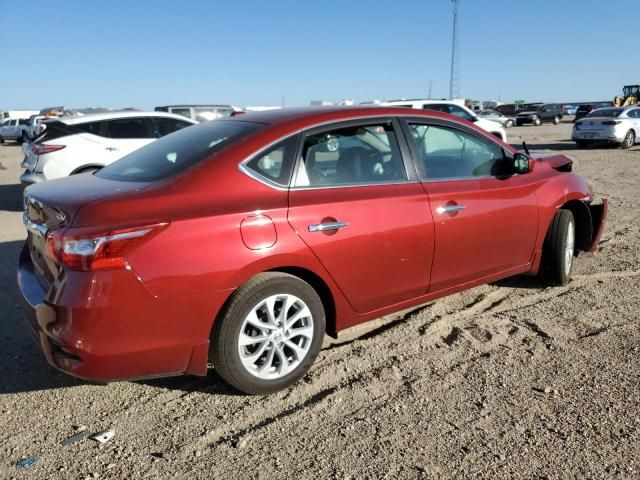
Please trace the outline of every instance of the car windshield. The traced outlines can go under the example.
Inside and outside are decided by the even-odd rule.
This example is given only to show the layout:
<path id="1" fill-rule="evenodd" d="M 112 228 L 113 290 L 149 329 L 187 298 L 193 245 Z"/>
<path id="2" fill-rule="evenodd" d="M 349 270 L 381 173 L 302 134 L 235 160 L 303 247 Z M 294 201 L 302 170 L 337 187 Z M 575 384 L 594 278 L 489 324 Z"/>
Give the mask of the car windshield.
<path id="1" fill-rule="evenodd" d="M 604 109 L 599 109 L 591 111 L 586 117 L 608 117 L 613 118 L 618 116 L 624 111 L 623 109 L 609 108 L 602 108 Z"/>
<path id="2" fill-rule="evenodd" d="M 124 181 L 154 181 L 174 176 L 233 143 L 264 127 L 264 124 L 239 121 L 220 121 L 208 122 L 185 128 L 166 136 L 139 149 L 97 172 L 96 176 L 103 178 Z"/>

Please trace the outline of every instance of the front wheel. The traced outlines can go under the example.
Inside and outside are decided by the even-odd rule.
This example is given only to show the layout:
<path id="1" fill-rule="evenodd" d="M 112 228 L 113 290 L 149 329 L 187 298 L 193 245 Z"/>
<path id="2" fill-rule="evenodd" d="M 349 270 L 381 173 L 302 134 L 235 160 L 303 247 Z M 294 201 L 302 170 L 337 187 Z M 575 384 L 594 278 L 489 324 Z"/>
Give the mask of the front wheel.
<path id="1" fill-rule="evenodd" d="M 512 120 L 508 120 L 507 122 L 506 120 L 505 126 L 506 128 L 510 128 L 513 127 L 514 123 Z"/>
<path id="2" fill-rule="evenodd" d="M 556 126 L 557 125 L 560 123 L 560 119 L 557 115 L 556 117 L 554 117 L 553 122 Z"/>
<path id="3" fill-rule="evenodd" d="M 570 280 L 575 252 L 575 223 L 572 211 L 561 209 L 555 215 L 548 230 L 544 241 L 542 255 L 540 272 L 542 279 L 547 285 L 554 286 L 559 286 L 566 285 Z"/>
<path id="4" fill-rule="evenodd" d="M 265 394 L 283 389 L 293 384 L 309 370 L 319 352 L 325 332 L 325 314 L 322 302 L 314 289 L 307 283 L 295 276 L 278 272 L 270 272 L 258 275 L 241 287 L 235 292 L 219 318 L 215 322 L 211 345 L 210 358 L 216 370 L 224 380 L 242 392 L 252 394 Z"/>
<path id="5" fill-rule="evenodd" d="M 629 130 L 626 134 L 621 146 L 622 149 L 628 149 L 632 147 L 635 143 L 635 133 L 631 130 Z"/>
<path id="6" fill-rule="evenodd" d="M 540 118 L 535 118 L 533 121 L 533 125 L 535 126 L 539 126 L 541 125 L 541 121 Z"/>

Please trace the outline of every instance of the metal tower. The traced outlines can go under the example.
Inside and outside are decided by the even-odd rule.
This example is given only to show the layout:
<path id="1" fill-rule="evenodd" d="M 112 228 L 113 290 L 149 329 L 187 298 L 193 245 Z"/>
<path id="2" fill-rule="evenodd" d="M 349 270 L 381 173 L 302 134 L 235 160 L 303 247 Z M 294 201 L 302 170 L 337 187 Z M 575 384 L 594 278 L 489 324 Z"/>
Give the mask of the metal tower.
<path id="1" fill-rule="evenodd" d="M 458 41 L 457 35 L 458 25 L 458 10 L 459 0 L 451 0 L 453 5 L 453 25 L 452 42 L 451 59 L 450 82 L 449 99 L 459 98 L 460 94 L 459 68 Z"/>

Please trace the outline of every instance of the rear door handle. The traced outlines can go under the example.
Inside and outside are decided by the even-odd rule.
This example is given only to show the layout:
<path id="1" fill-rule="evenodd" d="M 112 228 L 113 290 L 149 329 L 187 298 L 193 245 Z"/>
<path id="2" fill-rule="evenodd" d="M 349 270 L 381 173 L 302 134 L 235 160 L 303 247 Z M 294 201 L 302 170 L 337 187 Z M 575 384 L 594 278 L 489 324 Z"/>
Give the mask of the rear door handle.
<path id="1" fill-rule="evenodd" d="M 349 224 L 347 222 L 337 221 L 335 222 L 331 222 L 316 224 L 312 224 L 308 226 L 308 230 L 312 233 L 317 232 L 321 232 L 331 230 L 335 230 L 343 228 L 348 227 Z"/>
<path id="2" fill-rule="evenodd" d="M 441 206 L 437 207 L 436 212 L 439 214 L 452 213 L 460 211 L 465 209 L 465 205 L 443 205 L 445 206 Z"/>

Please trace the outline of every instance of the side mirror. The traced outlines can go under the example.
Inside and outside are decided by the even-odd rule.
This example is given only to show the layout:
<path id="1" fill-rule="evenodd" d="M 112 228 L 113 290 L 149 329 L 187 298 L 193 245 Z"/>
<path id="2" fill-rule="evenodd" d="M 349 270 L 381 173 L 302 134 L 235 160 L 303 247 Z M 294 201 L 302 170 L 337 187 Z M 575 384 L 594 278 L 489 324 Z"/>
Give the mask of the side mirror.
<path id="1" fill-rule="evenodd" d="M 531 169 L 530 166 L 530 160 L 528 156 L 522 153 L 517 153 L 514 155 L 513 162 L 514 172 L 518 174 L 524 174 L 529 173 Z"/>

